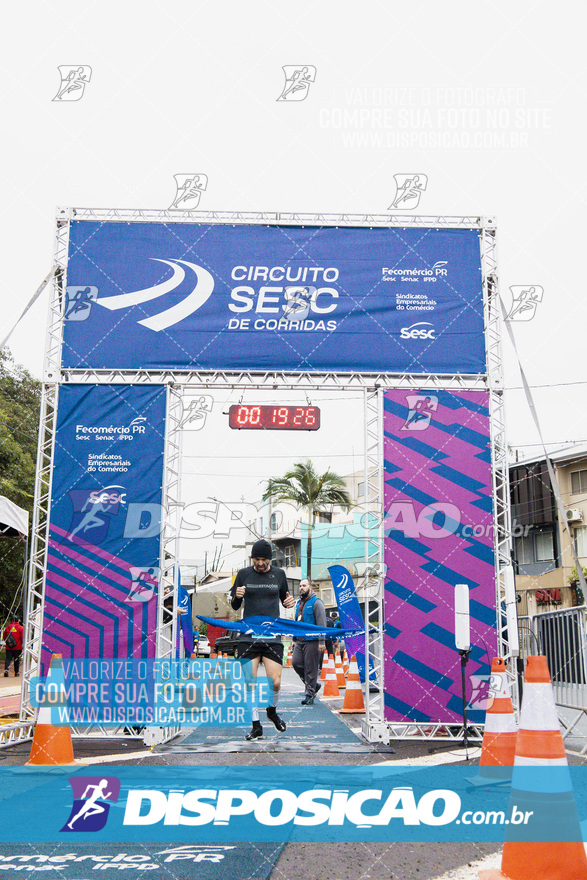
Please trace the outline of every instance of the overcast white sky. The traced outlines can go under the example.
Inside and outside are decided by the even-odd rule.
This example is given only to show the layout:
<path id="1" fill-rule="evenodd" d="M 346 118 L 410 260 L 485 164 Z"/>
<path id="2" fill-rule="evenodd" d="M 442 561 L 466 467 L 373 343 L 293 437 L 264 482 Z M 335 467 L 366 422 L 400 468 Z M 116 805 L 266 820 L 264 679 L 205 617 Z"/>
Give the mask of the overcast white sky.
<path id="1" fill-rule="evenodd" d="M 551 3 L 520 0 L 420 2 L 272 2 L 113 2 L 31 2 L 6 11 L 0 89 L 4 127 L 2 174 L 3 271 L 0 280 L 3 329 L 12 325 L 52 264 L 55 207 L 169 208 L 175 194 L 174 174 L 195 172 L 209 176 L 199 209 L 385 213 L 396 195 L 394 174 L 427 174 L 428 186 L 415 213 L 434 215 L 490 215 L 498 219 L 500 291 L 509 306 L 511 285 L 542 286 L 545 293 L 533 319 L 513 326 L 547 442 L 587 440 L 585 362 L 584 223 L 585 61 L 583 28 Z M 538 439 L 528 413 L 510 343 L 503 340 L 509 444 L 538 452 Z M 321 439 L 273 438 L 274 455 L 332 453 L 331 464 L 342 472 L 353 470 L 353 455 L 362 453 L 362 429 L 332 446 L 326 427 Z M 48 295 L 43 296 L 17 328 L 9 343 L 17 360 L 41 376 Z M 263 473 L 280 473 L 282 458 L 269 458 L 269 443 L 231 438 L 221 445 L 224 456 L 246 450 L 251 476 L 238 494 L 250 492 Z M 317 74 L 303 102 L 278 102 L 284 83 L 283 65 L 314 66 Z M 80 101 L 53 101 L 60 86 L 59 65 L 88 65 L 92 74 Z M 232 461 L 186 459 L 185 472 L 233 475 Z"/>

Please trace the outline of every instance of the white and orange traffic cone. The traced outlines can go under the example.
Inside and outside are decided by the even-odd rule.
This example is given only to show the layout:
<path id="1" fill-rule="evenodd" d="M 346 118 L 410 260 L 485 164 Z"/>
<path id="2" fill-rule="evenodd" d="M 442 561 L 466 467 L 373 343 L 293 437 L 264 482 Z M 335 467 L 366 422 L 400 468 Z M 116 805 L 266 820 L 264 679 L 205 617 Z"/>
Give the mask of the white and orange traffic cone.
<path id="1" fill-rule="evenodd" d="M 344 698 L 343 706 L 340 712 L 351 714 L 365 714 L 365 709 L 363 695 L 356 655 L 352 655 Z"/>
<path id="2" fill-rule="evenodd" d="M 337 678 L 337 682 L 339 689 L 346 689 L 346 681 L 341 659 L 340 655 L 337 651 L 335 663 L 335 667 Z"/>
<path id="3" fill-rule="evenodd" d="M 290 641 L 288 648 L 287 658 L 286 663 L 286 667 L 290 668 L 293 666 L 292 657 L 292 645 Z"/>
<path id="4" fill-rule="evenodd" d="M 564 743 L 560 729 L 548 666 L 544 656 L 527 657 L 523 700 L 516 746 L 509 812 L 512 817 L 507 827 L 501 870 L 480 871 L 480 880 L 587 880 L 587 860 L 569 772 Z M 519 840 L 522 825 L 519 816 L 532 819 L 531 835 L 538 840 Z M 562 768 L 553 776 L 548 776 L 548 783 L 541 779 L 541 768 Z"/>
<path id="5" fill-rule="evenodd" d="M 25 765 L 67 765 L 75 763 L 72 743 L 71 730 L 68 724 L 61 726 L 52 725 L 52 711 L 58 707 L 66 707 L 66 692 L 62 658 L 62 654 L 53 654 L 50 663 L 49 672 L 46 679 L 45 695 L 58 694 L 57 699 L 49 705 L 39 707 L 29 759 Z"/>
<path id="6" fill-rule="evenodd" d="M 325 681 L 327 672 L 328 662 L 329 656 L 326 650 L 324 652 L 322 667 L 320 677 L 321 682 Z"/>
<path id="7" fill-rule="evenodd" d="M 476 785 L 482 785 L 511 780 L 513 770 L 517 737 L 517 727 L 512 702 L 508 692 L 507 677 L 503 658 L 494 658 L 492 662 L 490 683 L 491 694 L 487 708 L 481 755 L 479 763 L 480 770 L 478 776 L 468 780 Z"/>
<path id="8" fill-rule="evenodd" d="M 335 698 L 340 697 L 333 655 L 329 655 L 323 692 L 322 693 L 322 698 Z"/>
<path id="9" fill-rule="evenodd" d="M 345 677 L 348 675 L 350 666 L 349 667 L 348 655 L 346 651 L 347 650 L 344 650 L 343 655 L 343 670 Z"/>

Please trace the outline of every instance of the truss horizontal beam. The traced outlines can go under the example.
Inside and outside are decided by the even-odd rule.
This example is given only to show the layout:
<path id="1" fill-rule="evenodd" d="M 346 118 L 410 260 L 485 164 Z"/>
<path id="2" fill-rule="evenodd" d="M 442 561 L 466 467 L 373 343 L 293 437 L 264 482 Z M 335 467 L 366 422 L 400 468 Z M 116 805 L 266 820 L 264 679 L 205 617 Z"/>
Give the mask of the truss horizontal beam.
<path id="1" fill-rule="evenodd" d="M 464 738 L 464 729 L 462 723 L 446 723 L 439 722 L 431 723 L 397 722 L 387 722 L 390 739 L 395 740 L 436 740 L 448 743 L 451 742 L 462 743 Z M 484 726 L 476 724 L 467 724 L 467 739 L 470 745 L 478 745 L 483 739 Z"/>
<path id="2" fill-rule="evenodd" d="M 386 373 L 374 374 L 352 373 L 297 373 L 279 372 L 257 373 L 245 371 L 237 373 L 216 371 L 212 372 L 169 370 L 156 371 L 142 370 L 102 370 L 94 369 L 78 370 L 66 369 L 61 372 L 62 382 L 101 384 L 174 384 L 217 389 L 227 388 L 258 389 L 263 388 L 289 390 L 303 389 L 308 390 L 321 390 L 325 388 L 342 390 L 388 388 L 404 388 L 409 389 L 432 388 L 455 390 L 487 390 L 487 380 L 484 375 L 447 374 L 414 374 Z"/>
<path id="3" fill-rule="evenodd" d="M 144 222 L 226 224 L 273 224 L 290 225 L 422 228 L 459 228 L 486 229 L 495 227 L 494 218 L 475 215 L 463 216 L 430 215 L 418 216 L 403 214 L 316 213 L 298 212 L 258 212 L 202 211 L 146 209 L 116 209 L 74 208 L 69 207 L 57 209 L 57 220 L 83 220 L 105 222 Z"/>
<path id="4" fill-rule="evenodd" d="M 281 224 L 293 225 L 356 226 L 379 227 L 414 228 L 441 228 L 480 229 L 494 226 L 495 222 L 493 218 L 477 216 L 414 216 L 402 214 L 354 214 L 350 213 L 342 214 L 279 213 L 277 222 Z"/>
<path id="5" fill-rule="evenodd" d="M 32 740 L 34 731 L 34 724 L 27 722 L 17 722 L 12 724 L 0 725 L 0 749 L 8 747 L 26 741 Z"/>

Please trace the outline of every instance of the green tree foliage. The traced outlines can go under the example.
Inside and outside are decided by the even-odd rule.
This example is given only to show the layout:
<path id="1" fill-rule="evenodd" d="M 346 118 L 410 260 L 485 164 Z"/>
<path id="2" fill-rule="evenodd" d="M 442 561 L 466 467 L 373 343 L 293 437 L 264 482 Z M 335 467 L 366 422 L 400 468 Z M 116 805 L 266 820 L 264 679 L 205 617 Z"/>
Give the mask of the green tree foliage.
<path id="1" fill-rule="evenodd" d="M 295 463 L 292 470 L 286 472 L 283 477 L 270 479 L 263 496 L 263 500 L 287 501 L 308 512 L 307 550 L 307 577 L 311 579 L 312 545 L 312 534 L 317 514 L 334 505 L 341 507 L 345 510 L 349 510 L 353 504 L 342 477 L 328 469 L 324 474 L 318 474 L 311 461 Z"/>
<path id="2" fill-rule="evenodd" d="M 41 391 L 41 384 L 25 369 L 15 363 L 7 348 L 0 351 L 0 494 L 32 514 L 33 506 L 34 484 Z M 15 610 L 19 615 L 22 596 L 19 592 L 23 574 L 25 543 L 17 538 L 0 538 L 0 623 L 6 618 L 17 599 Z"/>

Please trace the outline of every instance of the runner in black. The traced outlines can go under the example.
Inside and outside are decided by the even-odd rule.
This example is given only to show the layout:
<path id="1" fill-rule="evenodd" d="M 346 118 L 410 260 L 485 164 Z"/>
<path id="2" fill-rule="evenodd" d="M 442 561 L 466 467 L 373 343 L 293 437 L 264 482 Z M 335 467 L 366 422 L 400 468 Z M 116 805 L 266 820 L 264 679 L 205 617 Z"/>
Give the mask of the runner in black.
<path id="1" fill-rule="evenodd" d="M 268 541 L 261 539 L 253 545 L 251 553 L 253 565 L 239 570 L 231 590 L 231 604 L 233 609 L 238 610 L 244 601 L 244 617 L 261 616 L 278 617 L 280 602 L 287 608 L 294 606 L 295 600 L 289 593 L 285 571 L 271 566 L 272 547 Z M 267 716 L 281 733 L 286 730 L 286 724 L 277 713 L 276 708 L 280 690 L 283 659 L 283 645 L 280 638 L 268 639 L 264 636 L 260 637 L 243 635 L 237 645 L 239 657 L 252 663 L 251 675 L 256 678 L 259 662 L 263 662 L 266 674 L 273 681 L 273 694 L 271 702 L 266 711 Z M 245 739 L 251 740 L 263 737 L 263 729 L 259 719 L 259 710 L 254 706 L 252 729 Z"/>

